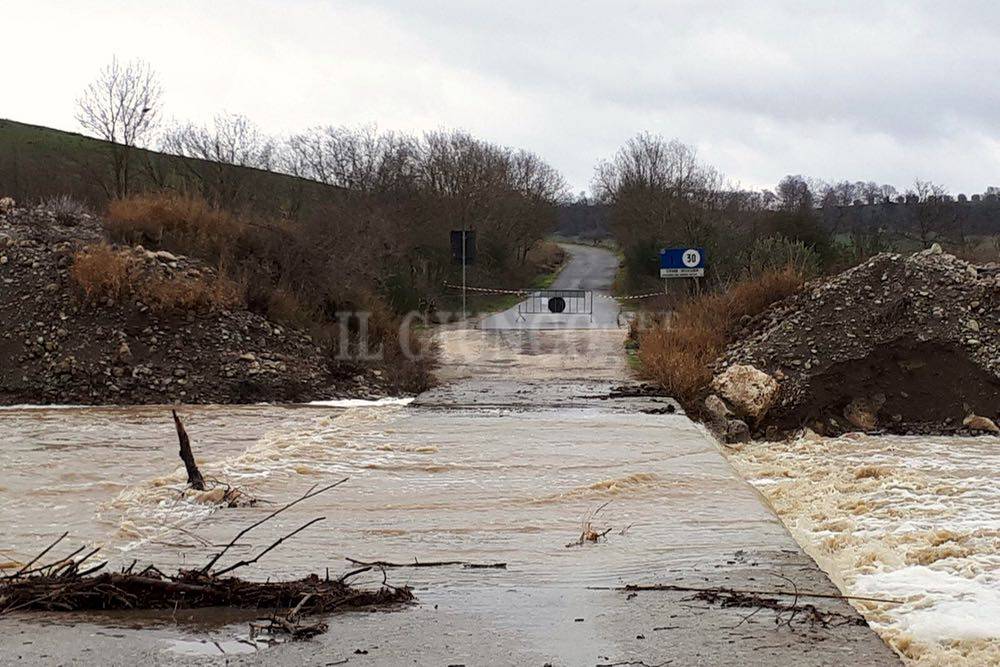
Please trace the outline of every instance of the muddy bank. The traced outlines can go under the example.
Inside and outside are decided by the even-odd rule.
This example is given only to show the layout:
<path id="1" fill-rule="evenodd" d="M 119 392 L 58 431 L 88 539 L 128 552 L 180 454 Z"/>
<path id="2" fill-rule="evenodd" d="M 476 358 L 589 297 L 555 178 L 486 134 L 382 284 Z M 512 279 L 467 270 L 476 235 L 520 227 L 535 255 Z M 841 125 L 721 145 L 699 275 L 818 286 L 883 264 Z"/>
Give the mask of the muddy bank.
<path id="1" fill-rule="evenodd" d="M 772 437 L 805 427 L 827 436 L 856 431 L 908 434 L 996 432 L 1000 398 L 1000 267 L 975 266 L 935 248 L 909 255 L 882 254 L 835 277 L 808 284 L 801 293 L 779 303 L 745 324 L 717 366 L 713 389 L 726 405 L 709 398 L 709 413 L 730 409 L 748 423 L 755 437 Z"/>
<path id="2" fill-rule="evenodd" d="M 135 297 L 87 303 L 69 276 L 73 256 L 82 246 L 103 241 L 101 222 L 92 216 L 58 214 L 45 208 L 13 209 L 0 212 L 0 404 L 109 404 L 295 402 L 347 397 L 376 398 L 389 392 L 377 371 L 330 372 L 326 354 L 303 332 L 270 321 L 241 307 L 210 312 L 159 312 Z M 195 259 L 135 248 L 129 252 L 147 269 L 165 277 L 212 277 L 212 269 Z"/>

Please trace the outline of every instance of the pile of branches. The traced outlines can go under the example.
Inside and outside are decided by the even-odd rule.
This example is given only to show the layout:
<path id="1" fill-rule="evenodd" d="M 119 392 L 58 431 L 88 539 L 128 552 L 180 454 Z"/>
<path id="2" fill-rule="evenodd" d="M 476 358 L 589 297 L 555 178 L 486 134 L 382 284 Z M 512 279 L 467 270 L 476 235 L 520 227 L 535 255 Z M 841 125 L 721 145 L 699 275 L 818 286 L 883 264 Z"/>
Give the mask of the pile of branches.
<path id="1" fill-rule="evenodd" d="M 325 579 L 313 574 L 299 580 L 258 582 L 248 581 L 235 577 L 222 577 L 189 570 L 170 577 L 151 567 L 139 572 L 102 573 L 90 576 L 77 574 L 72 567 L 57 572 L 13 577 L 0 584 L 0 615 L 21 609 L 52 611 L 72 611 L 142 609 L 183 609 L 213 607 L 256 609 L 286 609 L 295 607 L 305 598 L 305 602 L 299 610 L 302 615 L 412 601 L 413 596 L 409 589 L 383 585 L 377 590 L 357 589 L 338 579 Z"/>
<path id="2" fill-rule="evenodd" d="M 295 638 L 310 634 L 297 620 L 303 615 L 409 602 L 415 599 L 409 588 L 392 586 L 387 583 L 384 568 L 382 585 L 376 590 L 355 588 L 347 583 L 348 578 L 359 573 L 357 569 L 333 580 L 313 574 L 299 580 L 257 582 L 224 575 L 253 563 L 290 538 L 323 519 L 314 519 L 280 538 L 254 556 L 221 568 L 216 566 L 229 550 L 250 531 L 293 506 L 348 481 L 344 479 L 318 490 L 314 487 L 298 498 L 241 531 L 202 568 L 179 571 L 175 576 L 168 576 L 152 565 L 136 573 L 135 562 L 118 572 L 105 572 L 106 561 L 89 566 L 85 564 L 100 550 L 96 547 L 79 558 L 85 547 L 50 562 L 43 560 L 69 533 L 64 534 L 16 572 L 0 578 L 0 616 L 19 610 L 70 611 L 142 609 L 186 609 L 220 606 L 234 608 L 271 610 L 292 609 L 286 616 L 272 616 L 274 629 L 284 629 Z M 324 624 L 314 624 L 308 628 L 325 628 Z"/>
<path id="3" fill-rule="evenodd" d="M 766 597 L 756 593 L 721 588 L 717 590 L 705 590 L 695 593 L 692 598 L 711 604 L 718 604 L 723 608 L 746 608 L 755 610 L 748 616 L 744 617 L 740 624 L 744 623 L 764 608 L 775 612 L 774 621 L 776 625 L 784 625 L 792 629 L 793 622 L 826 628 L 850 625 L 867 626 L 865 619 L 857 614 L 848 615 L 834 611 L 821 610 L 812 604 L 800 604 L 797 595 L 790 605 L 772 597 Z"/>

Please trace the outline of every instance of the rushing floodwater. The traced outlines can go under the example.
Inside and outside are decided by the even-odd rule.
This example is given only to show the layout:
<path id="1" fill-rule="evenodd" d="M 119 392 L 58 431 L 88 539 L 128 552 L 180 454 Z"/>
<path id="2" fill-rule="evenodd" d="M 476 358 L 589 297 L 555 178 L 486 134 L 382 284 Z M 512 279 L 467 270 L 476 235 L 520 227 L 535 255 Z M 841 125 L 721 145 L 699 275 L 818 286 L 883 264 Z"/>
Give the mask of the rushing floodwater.
<path id="1" fill-rule="evenodd" d="M 999 664 L 1000 660 L 1000 449 L 996 438 L 935 438 L 847 436 L 835 439 L 805 438 L 785 443 L 753 443 L 732 456 L 737 468 L 763 492 L 799 541 L 846 593 L 903 600 L 903 604 L 862 603 L 857 606 L 898 651 L 920 665 Z"/>
<path id="2" fill-rule="evenodd" d="M 345 559 L 459 560 L 508 563 L 508 570 L 426 568 L 391 571 L 391 582 L 414 585 L 423 607 L 459 595 L 463 609 L 479 610 L 505 628 L 540 629 L 539 645 L 552 646 L 546 618 L 531 619 L 536 602 L 528 595 L 515 607 L 509 597 L 515 590 L 532 591 L 535 600 L 556 596 L 576 606 L 586 586 L 648 580 L 669 571 L 719 562 L 746 546 L 769 541 L 780 528 L 695 425 L 681 417 L 607 412 L 593 409 L 530 412 L 493 409 L 446 411 L 387 405 L 375 407 L 187 407 L 183 415 L 204 476 L 237 486 L 266 501 L 282 505 L 312 486 L 350 477 L 348 483 L 297 506 L 256 530 L 227 560 L 249 556 L 314 517 L 326 518 L 240 573 L 249 577 L 297 577 L 329 568 L 332 574 L 353 568 Z M 67 529 L 72 534 L 59 549 L 66 554 L 82 543 L 102 547 L 101 556 L 118 568 L 138 558 L 139 567 L 152 562 L 165 572 L 204 564 L 214 550 L 275 505 L 220 510 L 215 503 L 223 490 L 187 493 L 172 422 L 167 408 L 0 410 L 0 502 L 3 530 L 0 539 L 0 567 L 15 568 Z M 599 548 L 565 546 L 580 537 L 585 521 L 610 500 L 593 520 L 595 529 L 613 529 Z M 587 640 L 575 640 L 559 650 L 569 658 L 594 653 Z M 664 420 L 673 420 L 669 438 L 664 438 Z M 174 650 L 187 651 L 182 637 Z"/>

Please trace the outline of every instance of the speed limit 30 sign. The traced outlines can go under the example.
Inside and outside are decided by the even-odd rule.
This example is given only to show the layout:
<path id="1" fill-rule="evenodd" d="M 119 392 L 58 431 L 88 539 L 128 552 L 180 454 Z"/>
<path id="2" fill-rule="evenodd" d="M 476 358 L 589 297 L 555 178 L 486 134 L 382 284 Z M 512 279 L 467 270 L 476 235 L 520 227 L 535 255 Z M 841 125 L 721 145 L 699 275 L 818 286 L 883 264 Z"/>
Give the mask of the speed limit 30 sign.
<path id="1" fill-rule="evenodd" d="M 706 254 L 704 248 L 667 248 L 660 251 L 660 277 L 664 278 L 679 277 L 703 277 L 705 272 Z"/>

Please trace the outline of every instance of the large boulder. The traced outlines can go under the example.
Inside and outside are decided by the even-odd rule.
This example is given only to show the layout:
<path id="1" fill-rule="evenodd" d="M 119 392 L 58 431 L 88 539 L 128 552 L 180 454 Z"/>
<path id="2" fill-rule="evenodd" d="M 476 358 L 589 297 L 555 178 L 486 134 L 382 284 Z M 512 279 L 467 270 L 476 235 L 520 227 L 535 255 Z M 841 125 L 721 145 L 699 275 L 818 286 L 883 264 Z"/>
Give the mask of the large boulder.
<path id="1" fill-rule="evenodd" d="M 1000 434 L 1000 429 L 994 421 L 988 418 L 974 414 L 969 414 L 963 421 L 963 425 L 973 431 L 987 432 L 996 434 Z"/>
<path id="2" fill-rule="evenodd" d="M 874 431 L 878 423 L 878 414 L 886 402 L 885 394 L 877 394 L 871 397 L 862 397 L 853 399 L 844 409 L 844 417 L 855 427 L 865 432 Z"/>
<path id="3" fill-rule="evenodd" d="M 742 417 L 756 422 L 769 410 L 776 400 L 780 388 L 778 382 L 768 374 L 750 365 L 738 364 L 729 367 L 712 380 L 712 389 L 719 395 Z"/>

